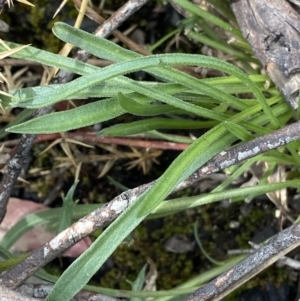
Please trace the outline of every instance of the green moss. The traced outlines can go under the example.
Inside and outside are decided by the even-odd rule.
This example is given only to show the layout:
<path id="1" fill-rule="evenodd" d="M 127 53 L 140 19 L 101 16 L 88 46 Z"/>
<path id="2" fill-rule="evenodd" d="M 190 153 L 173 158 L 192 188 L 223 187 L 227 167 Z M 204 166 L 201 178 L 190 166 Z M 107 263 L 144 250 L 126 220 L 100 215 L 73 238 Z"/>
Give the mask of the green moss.
<path id="1" fill-rule="evenodd" d="M 47 272 L 50 274 L 58 277 L 61 276 L 62 272 L 60 268 L 58 266 L 54 265 L 52 263 L 47 265 L 44 268 L 46 271 Z"/>
<path id="2" fill-rule="evenodd" d="M 163 226 L 154 230 L 151 228 L 156 221 L 146 221 L 137 228 L 132 235 L 133 239 L 131 245 L 122 244 L 114 253 L 111 257 L 114 263 L 114 270 L 118 271 L 119 279 L 135 279 L 142 266 L 147 262 L 147 258 L 151 258 L 154 262 L 159 274 L 157 282 L 159 289 L 169 289 L 189 279 L 194 272 L 193 257 L 198 255 L 188 253 L 184 254 L 178 254 L 167 252 L 164 248 L 164 244 L 166 240 L 176 234 L 192 235 L 193 231 L 193 224 L 195 218 L 184 213 L 180 213 L 163 219 Z M 116 285 L 123 289 L 128 289 L 128 285 L 115 280 L 111 275 L 117 274 L 110 272 L 101 278 L 101 285 L 112 287 Z"/>

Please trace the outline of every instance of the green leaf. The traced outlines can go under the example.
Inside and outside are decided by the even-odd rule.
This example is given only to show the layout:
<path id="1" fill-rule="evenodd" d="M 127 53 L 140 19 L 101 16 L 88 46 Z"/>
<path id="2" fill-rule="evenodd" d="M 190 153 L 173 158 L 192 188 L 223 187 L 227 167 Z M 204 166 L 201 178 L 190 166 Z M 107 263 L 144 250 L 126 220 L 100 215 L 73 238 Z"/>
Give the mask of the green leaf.
<path id="1" fill-rule="evenodd" d="M 177 4 L 188 11 L 192 14 L 194 14 L 220 27 L 234 35 L 238 37 L 243 39 L 243 35 L 240 31 L 230 24 L 226 22 L 205 10 L 188 1 L 184 0 L 171 0 L 176 4 Z"/>
<path id="2" fill-rule="evenodd" d="M 100 131 L 100 135 L 107 136 L 124 136 L 138 134 L 157 129 L 199 129 L 210 128 L 218 124 L 218 122 L 212 121 L 199 121 L 180 119 L 158 118 L 150 118 L 152 119 L 147 119 L 128 123 L 124 124 L 115 125 L 104 129 Z"/>
<path id="3" fill-rule="evenodd" d="M 34 134 L 43 133 L 52 133 L 63 132 L 77 128 L 88 126 L 100 122 L 106 121 L 121 115 L 122 114 L 127 112 L 120 107 L 117 98 L 113 98 L 111 99 L 101 100 L 88 104 L 78 107 L 78 108 L 60 112 L 53 113 L 43 116 L 32 119 L 26 122 L 9 128 L 7 131 L 17 133 L 30 133 Z"/>
<path id="4" fill-rule="evenodd" d="M 219 261 L 212 258 L 206 251 L 203 246 L 199 236 L 198 229 L 198 221 L 197 219 L 193 226 L 194 232 L 194 236 L 199 247 L 202 253 L 205 257 L 207 259 L 213 264 L 221 266 L 225 263 L 223 261 Z"/>
<path id="5" fill-rule="evenodd" d="M 235 76 L 250 88 L 261 104 L 268 118 L 274 125 L 278 126 L 278 121 L 273 115 L 262 93 L 250 79 L 241 71 L 234 66 L 216 59 L 197 55 L 179 55 L 164 55 L 156 56 L 163 64 L 172 65 L 180 64 L 199 65 L 206 67 L 213 68 L 226 72 Z M 185 86 L 195 92 L 210 96 L 222 103 L 227 103 L 240 110 L 245 109 L 251 105 L 217 89 L 206 82 L 194 78 L 175 70 L 165 67 L 156 67 L 154 68 L 149 68 L 149 72 L 154 75 L 167 81 Z M 65 111 L 60 115 L 50 115 L 56 118 L 50 123 L 46 116 L 9 129 L 9 131 L 20 133 L 48 133 L 73 129 L 92 124 L 102 119 L 93 112 L 91 117 L 83 115 L 85 109 L 79 109 L 72 111 L 77 118 L 70 118 Z M 203 117 L 219 121 L 223 121 L 229 119 L 226 115 L 192 104 L 163 92 L 137 82 L 132 81 L 123 77 L 115 77 L 110 80 L 130 90 L 150 98 L 158 100 L 172 106 Z M 76 45 L 73 40 L 84 44 L 79 47 L 85 46 L 95 52 L 99 52 L 106 56 L 111 56 L 118 61 L 131 59 L 133 64 L 139 55 L 124 49 L 112 43 L 87 34 L 63 24 L 57 24 L 54 29 L 67 39 L 72 40 L 71 43 Z M 80 92 L 79 86 L 83 83 L 82 89 L 90 87 L 92 77 L 94 83 L 99 81 L 95 79 L 94 74 L 90 74 L 74 81 L 50 93 L 42 94 L 27 103 L 27 105 L 40 106 L 64 98 L 68 98 L 76 92 Z M 64 119 L 67 120 L 66 125 L 60 126 Z M 76 114 L 77 110 L 80 110 L 80 114 Z M 39 99 L 39 103 L 35 102 Z"/>
<path id="6" fill-rule="evenodd" d="M 11 122 L 4 127 L 5 128 L 0 129 L 0 139 L 7 136 L 9 134 L 6 130 L 10 127 L 14 125 L 18 124 L 30 118 L 33 114 L 35 110 L 29 109 L 25 109 L 17 115 Z"/>
<path id="7" fill-rule="evenodd" d="M 10 258 L 3 261 L 0 261 L 0 272 L 2 272 L 6 270 L 10 269 L 24 260 L 29 255 L 28 253 L 24 253 L 19 255 L 10 257 Z"/>
<path id="8" fill-rule="evenodd" d="M 101 39 L 65 24 L 61 23 L 56 23 L 53 29 L 54 34 L 63 40 L 88 51 L 89 52 L 97 56 L 114 61 L 120 61 L 132 59 L 140 56 L 139 54 L 126 50 L 119 46 L 105 39 Z M 236 67 L 228 63 L 212 57 L 197 55 L 176 54 L 175 56 L 178 64 L 180 60 L 182 65 L 196 65 L 219 70 L 235 76 L 250 88 L 252 92 L 260 103 L 267 117 L 276 129 L 281 126 L 280 125 L 267 104 L 264 95 L 250 79 L 249 77 Z M 200 81 L 181 73 L 177 70 L 161 67 L 156 68 L 151 68 L 147 71 L 154 75 L 167 81 L 171 79 L 177 83 L 185 85 L 194 90 L 200 86 L 196 84 L 202 81 Z M 219 91 L 206 90 L 203 84 L 200 88 L 205 90 L 205 94 L 218 98 Z M 227 97 L 223 95 L 221 98 L 224 102 L 226 97 L 227 102 L 238 105 L 233 98 Z M 193 5 L 186 1 L 182 0 L 176 0 L 181 5 Z M 170 54 L 170 60 L 175 60 L 174 55 Z M 167 64 L 167 59 L 163 62 Z"/>
<path id="9" fill-rule="evenodd" d="M 62 232 L 64 230 L 70 226 L 73 218 L 73 211 L 76 203 L 77 202 L 73 200 L 74 193 L 76 188 L 79 181 L 76 181 L 69 190 L 66 196 L 67 197 L 63 197 L 63 205 L 59 221 L 57 232 L 58 233 Z"/>
<path id="10" fill-rule="evenodd" d="M 222 0 L 208 0 L 209 3 L 214 6 L 215 9 L 222 15 L 226 18 L 233 22 L 231 23 L 236 23 L 236 20 L 234 15 L 231 9 L 230 10 L 229 2 L 225 2 Z"/>
<path id="11" fill-rule="evenodd" d="M 200 33 L 195 33 L 197 32 L 190 31 L 187 35 L 190 39 L 194 40 L 202 44 L 207 45 L 212 48 L 223 52 L 231 55 L 238 59 L 243 60 L 250 63 L 251 62 L 255 63 L 255 64 L 259 65 L 259 63 L 257 59 L 253 57 L 251 57 L 248 52 L 248 54 L 241 51 L 235 49 L 227 43 L 228 44 L 218 42 Z"/>
<path id="12" fill-rule="evenodd" d="M 72 82 L 65 84 L 56 86 L 56 88 L 46 93 L 37 96 L 28 102 L 22 100 L 22 106 L 25 106 L 29 108 L 36 108 L 49 105 L 65 99 L 80 92 L 81 90 L 86 89 L 92 86 L 108 79 L 116 77 L 119 75 L 126 74 L 132 72 L 138 71 L 142 69 L 157 65 L 161 62 L 158 57 L 152 56 L 125 62 L 111 65 L 102 69 L 99 68 L 97 72 L 93 72 L 92 74 L 86 75 L 72 81 Z M 14 103 L 11 105 L 14 106 Z M 18 103 L 15 105 L 18 106 Z"/>
<path id="13" fill-rule="evenodd" d="M 234 135 L 239 139 L 243 141 L 248 141 L 252 139 L 253 139 L 253 135 L 248 131 L 243 126 L 229 122 L 224 122 L 225 126 L 229 132 L 230 132 Z"/>
<path id="14" fill-rule="evenodd" d="M 224 190 L 216 192 L 212 192 L 191 197 L 185 197 L 168 200 L 163 202 L 150 214 L 149 218 L 158 218 L 172 214 L 189 209 L 220 201 L 237 197 L 245 197 L 250 194 L 257 195 L 262 195 L 272 191 L 274 191 L 290 187 L 298 188 L 300 185 L 299 180 L 290 180 L 290 181 L 268 184 L 262 184 L 255 186 Z"/>
<path id="15" fill-rule="evenodd" d="M 167 134 L 159 132 L 160 131 L 153 130 L 151 131 L 149 131 L 148 134 L 151 137 L 157 137 L 166 141 L 168 141 L 178 143 L 190 144 L 194 142 L 194 139 L 185 136 L 179 135 Z M 208 128 L 210 128 L 209 126 Z"/>
<path id="16" fill-rule="evenodd" d="M 121 93 L 118 93 L 118 98 L 120 106 L 129 113 L 130 113 L 137 116 L 149 116 L 158 115 L 171 112 L 177 111 L 179 110 L 173 107 L 174 106 L 166 105 L 145 105 L 137 102 L 132 98 L 128 97 Z"/>
<path id="17" fill-rule="evenodd" d="M 128 50 L 126 50 L 115 44 L 104 39 L 101 39 L 94 36 L 83 31 L 75 29 L 63 23 L 56 23 L 52 31 L 61 39 L 69 42 L 97 56 L 112 60 L 117 62 L 135 59 L 143 56 Z M 147 71 L 152 74 L 168 81 L 172 78 L 172 81 L 192 89 L 211 96 L 218 99 L 231 103 L 239 109 L 246 108 L 247 106 L 236 98 L 221 91 L 205 83 L 205 81 L 198 80 L 193 77 L 181 72 L 177 70 L 173 70 L 168 68 L 163 67 L 161 68 L 152 68 Z M 221 70 L 230 74 L 235 72 L 234 76 L 246 78 L 245 74 L 240 70 L 232 65 L 217 59 L 205 56 L 185 54 L 168 54 L 164 55 L 157 55 L 165 64 L 172 65 L 196 65 Z"/>
<path id="18" fill-rule="evenodd" d="M 16 90 L 11 90 L 10 93 L 13 97 L 9 97 L 9 102 L 15 106 L 22 107 L 26 107 L 26 103 L 31 104 L 30 101 L 38 95 L 44 95 L 48 93 L 52 93 L 55 89 L 59 89 L 63 86 L 56 84 L 45 86 L 39 86 L 27 88 Z M 108 97 L 117 96 L 117 91 L 121 92 L 125 94 L 131 93 L 132 91 L 118 85 L 111 81 L 107 81 L 107 82 L 84 89 L 80 91 L 75 95 L 71 95 L 66 99 L 73 99 L 93 97 Z"/>
<path id="19" fill-rule="evenodd" d="M 143 287 L 145 281 L 146 273 L 147 264 L 143 266 L 143 267 L 139 273 L 136 279 L 133 283 L 129 281 L 127 281 L 131 284 L 132 288 L 132 291 L 142 291 Z M 135 297 L 133 298 L 131 298 L 130 301 L 143 301 L 143 299 Z"/>
<path id="20" fill-rule="evenodd" d="M 9 56 L 14 58 L 23 59 L 27 61 L 31 61 L 58 68 L 71 71 L 73 73 L 82 75 L 91 73 L 97 71 L 99 68 L 89 64 L 81 62 L 81 61 L 59 55 L 30 46 L 29 46 Z M 9 47 L 14 48 L 18 47 L 23 45 L 10 42 L 4 41 Z M 0 43 L 0 51 L 6 51 L 7 49 Z"/>

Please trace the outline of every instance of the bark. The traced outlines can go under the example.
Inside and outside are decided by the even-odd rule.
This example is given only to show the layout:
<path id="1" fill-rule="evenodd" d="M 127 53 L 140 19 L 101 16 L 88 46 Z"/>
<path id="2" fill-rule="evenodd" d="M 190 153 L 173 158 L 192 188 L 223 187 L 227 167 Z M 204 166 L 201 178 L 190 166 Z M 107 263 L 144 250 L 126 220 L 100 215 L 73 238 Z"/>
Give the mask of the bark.
<path id="1" fill-rule="evenodd" d="M 270 77 L 284 96 L 286 100 L 293 109 L 298 109 L 298 102 L 300 79 L 300 57 L 299 53 L 300 45 L 300 22 L 299 7 L 296 0 L 292 3 L 286 0 L 231 0 L 230 5 L 236 17 L 244 36 L 250 44 L 256 56 L 260 61 Z"/>

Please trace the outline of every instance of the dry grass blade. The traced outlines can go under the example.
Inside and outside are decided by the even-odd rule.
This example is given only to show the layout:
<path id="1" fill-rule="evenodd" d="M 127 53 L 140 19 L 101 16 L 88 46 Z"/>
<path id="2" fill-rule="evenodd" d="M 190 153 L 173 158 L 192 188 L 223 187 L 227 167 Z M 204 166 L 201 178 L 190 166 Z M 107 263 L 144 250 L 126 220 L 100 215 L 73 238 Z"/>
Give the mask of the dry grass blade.
<path id="1" fill-rule="evenodd" d="M 66 4 L 68 0 L 64 0 L 60 5 L 56 11 L 53 16 L 54 19 L 56 16 L 61 10 L 65 5 Z"/>
<path id="2" fill-rule="evenodd" d="M 86 144 L 76 140 L 68 138 L 63 138 L 65 137 L 57 139 L 50 144 L 46 149 L 42 151 L 39 155 L 40 156 L 44 154 L 53 147 L 57 144 L 70 143 L 71 143 L 79 145 L 90 148 L 94 148 L 94 146 Z"/>
<path id="3" fill-rule="evenodd" d="M 139 168 L 137 169 L 142 169 L 143 173 L 143 174 L 147 174 L 150 170 L 153 164 L 154 163 L 158 165 L 159 165 L 159 161 L 156 158 L 160 156 L 163 152 L 161 150 L 151 149 L 145 149 L 137 150 L 136 148 L 130 147 L 132 151 L 132 155 L 129 157 L 137 158 L 126 164 L 125 165 L 127 166 L 127 170 L 129 170 L 135 167 Z"/>
<path id="4" fill-rule="evenodd" d="M 85 15 L 85 13 L 87 9 L 88 4 L 88 0 L 83 0 L 81 4 L 80 9 L 77 16 L 74 26 L 74 28 L 80 28 L 81 25 Z M 68 56 L 71 51 L 73 47 L 73 45 L 66 43 L 63 47 L 59 53 L 60 55 L 64 56 Z M 47 83 L 51 82 L 50 81 L 53 77 L 58 71 L 60 69 L 56 68 L 53 68 L 50 73 L 47 79 Z M 65 5 L 65 1 L 63 1 L 63 2 L 56 12 L 54 16 L 58 13 L 61 8 Z"/>
<path id="5" fill-rule="evenodd" d="M 2 59 L 11 55 L 28 46 L 30 45 L 25 45 L 12 49 L 2 40 L 0 38 L 0 44 L 4 46 L 4 47 L 8 50 L 1 53 L 0 54 L 0 59 Z M 4 76 L 0 71 L 0 82 L 4 82 L 8 83 L 7 79 Z M 1 94 L 8 96 L 12 96 L 10 94 L 3 91 L 0 91 L 0 95 Z"/>
<path id="6" fill-rule="evenodd" d="M 26 0 L 16 0 L 19 2 L 30 6 L 35 7 L 34 4 L 31 3 Z M 9 7 L 13 6 L 13 0 L 7 0 L 7 3 Z"/>
<path id="7" fill-rule="evenodd" d="M 4 46 L 4 47 L 8 50 L 1 53 L 0 54 L 0 59 L 2 59 L 11 55 L 25 48 L 30 45 L 25 45 L 12 49 L 6 44 L 1 40 L 0 39 L 0 44 Z"/>
<path id="8" fill-rule="evenodd" d="M 16 0 L 19 2 L 30 6 L 35 7 L 35 5 L 25 0 Z"/>
<path id="9" fill-rule="evenodd" d="M 0 82 L 4 82 L 8 83 L 7 79 L 6 79 L 2 73 L 0 71 Z M 13 96 L 8 93 L 4 91 L 0 91 L 0 94 L 12 97 Z"/>

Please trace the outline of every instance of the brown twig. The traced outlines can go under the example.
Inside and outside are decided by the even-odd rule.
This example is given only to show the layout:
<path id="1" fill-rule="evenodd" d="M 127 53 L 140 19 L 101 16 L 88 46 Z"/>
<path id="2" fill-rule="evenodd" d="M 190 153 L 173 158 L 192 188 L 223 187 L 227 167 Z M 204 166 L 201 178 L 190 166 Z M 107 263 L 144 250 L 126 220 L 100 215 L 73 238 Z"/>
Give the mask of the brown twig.
<path id="1" fill-rule="evenodd" d="M 185 150 L 190 144 L 184 143 L 177 143 L 165 141 L 146 140 L 138 139 L 134 139 L 118 137 L 97 137 L 97 133 L 76 131 L 77 132 L 66 133 L 64 138 L 69 138 L 94 145 L 109 144 L 121 145 L 149 149 L 173 150 L 180 151 Z M 55 134 L 41 134 L 36 137 L 34 143 L 40 143 L 46 141 L 51 141 L 62 138 L 62 135 L 58 133 Z M 12 154 L 15 152 L 15 148 L 13 148 L 7 153 L 0 154 L 0 167 L 8 163 L 10 159 Z M 14 139 L 2 143 L 0 146 L 11 147 L 18 145 L 21 139 Z"/>
<path id="2" fill-rule="evenodd" d="M 163 141 L 159 141 L 149 140 L 149 141 L 138 139 L 134 139 L 118 137 L 97 137 L 97 133 L 83 132 L 78 131 L 73 133 L 66 133 L 66 137 L 74 139 L 79 141 L 92 143 L 93 144 L 112 144 L 130 146 L 145 148 L 177 150 L 183 150 L 187 148 L 190 144 L 182 143 L 176 143 Z M 61 138 L 61 134 L 43 134 L 37 136 L 36 141 L 37 142 L 52 140 L 56 139 Z"/>
<path id="3" fill-rule="evenodd" d="M 131 138 L 113 137 L 97 137 L 97 133 L 76 131 L 77 132 L 66 133 L 65 137 L 77 140 L 83 142 L 87 142 L 94 145 L 97 144 L 112 144 L 130 146 L 145 148 L 159 149 L 168 150 L 176 150 L 181 151 L 186 149 L 190 144 L 184 143 L 177 143 L 164 141 L 148 140 L 142 140 L 137 138 L 135 139 Z M 55 133 L 57 134 L 43 134 L 37 135 L 35 143 L 38 143 L 46 141 L 50 141 L 61 138 L 61 134 Z M 6 141 L 0 145 L 5 145 L 5 147 L 11 147 L 15 146 L 19 143 L 20 139 L 16 139 L 12 140 Z"/>
<path id="4" fill-rule="evenodd" d="M 21 263 L 10 270 L 6 271 L 1 274 L 0 282 L 6 286 L 15 288 L 24 282 L 23 281 L 52 260 L 64 252 L 73 245 L 96 230 L 106 226 L 119 216 L 126 208 L 136 200 L 138 196 L 151 186 L 155 182 L 152 182 L 124 192 L 102 207 L 84 217 L 40 248 L 35 250 Z M 277 148 L 300 138 L 300 121 L 282 129 L 234 147 L 225 152 L 220 153 L 203 166 L 185 181 L 178 185 L 174 191 L 177 191 L 191 185 L 204 176 L 238 163 L 266 151 Z"/>
<path id="5" fill-rule="evenodd" d="M 147 56 L 151 54 L 151 53 L 137 44 L 126 36 L 121 32 L 118 30 L 114 30 L 112 33 L 113 35 L 126 45 L 132 50 L 136 52 Z M 86 14 L 88 18 L 98 23 L 99 24 L 105 23 L 105 19 L 91 8 L 87 6 L 87 9 Z M 76 7 L 80 7 L 82 1 L 80 0 L 72 0 Z"/>
<path id="6" fill-rule="evenodd" d="M 107 37 L 130 16 L 135 12 L 142 6 L 150 0 L 130 0 L 117 11 L 106 21 L 100 26 L 97 29 L 94 34 L 98 37 Z M 84 50 L 79 50 L 75 56 L 75 58 L 80 60 L 81 61 L 86 62 L 87 60 L 90 56 L 90 54 Z M 113 20 L 118 20 L 119 23 L 113 22 L 110 21 Z"/>

